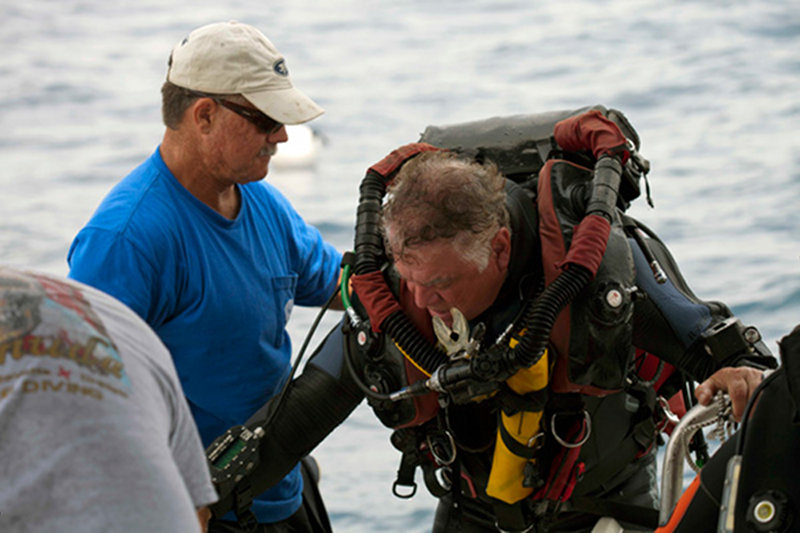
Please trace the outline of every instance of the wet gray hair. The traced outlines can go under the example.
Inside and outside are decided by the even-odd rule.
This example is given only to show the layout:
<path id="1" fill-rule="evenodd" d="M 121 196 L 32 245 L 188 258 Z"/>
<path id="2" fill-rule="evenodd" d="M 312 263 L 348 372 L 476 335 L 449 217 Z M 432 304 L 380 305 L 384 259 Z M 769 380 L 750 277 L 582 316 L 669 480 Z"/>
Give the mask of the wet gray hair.
<path id="1" fill-rule="evenodd" d="M 508 227 L 508 213 L 505 205 L 504 178 L 493 163 L 481 164 L 447 151 L 424 152 L 408 162 L 401 168 L 388 192 L 382 215 L 382 227 L 387 249 L 400 259 L 407 250 L 438 240 L 450 241 L 463 256 L 482 271 L 488 263 L 491 251 L 490 241 L 501 227 Z"/>

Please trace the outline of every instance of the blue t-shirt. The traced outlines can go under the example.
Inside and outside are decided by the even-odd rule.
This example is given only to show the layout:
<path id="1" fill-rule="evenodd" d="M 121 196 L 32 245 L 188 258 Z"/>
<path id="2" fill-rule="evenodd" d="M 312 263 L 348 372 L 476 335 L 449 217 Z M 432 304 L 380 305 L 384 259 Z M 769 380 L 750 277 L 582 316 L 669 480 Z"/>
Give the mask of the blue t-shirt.
<path id="1" fill-rule="evenodd" d="M 157 151 L 111 190 L 73 242 L 68 255 L 69 277 L 96 287 L 124 302 L 149 323 L 170 350 L 205 447 L 231 426 L 242 423 L 279 391 L 290 371 L 291 345 L 285 326 L 294 305 L 321 306 L 334 291 L 341 259 L 340 254 L 323 240 L 318 230 L 304 222 L 283 195 L 265 181 L 238 186 L 242 204 L 236 220 L 226 219 L 193 196 L 172 174 Z M 252 507 L 260 522 L 276 522 L 294 514 L 303 499 L 298 466 L 282 481 L 257 498 Z"/>

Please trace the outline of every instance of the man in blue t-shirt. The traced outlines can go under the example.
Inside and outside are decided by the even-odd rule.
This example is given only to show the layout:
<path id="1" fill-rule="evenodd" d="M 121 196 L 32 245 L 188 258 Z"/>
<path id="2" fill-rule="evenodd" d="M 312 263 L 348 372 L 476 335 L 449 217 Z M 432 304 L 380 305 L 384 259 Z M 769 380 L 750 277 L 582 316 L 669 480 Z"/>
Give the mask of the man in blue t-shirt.
<path id="1" fill-rule="evenodd" d="M 288 140 L 284 124 L 305 123 L 324 111 L 291 84 L 285 61 L 269 40 L 255 27 L 235 22 L 209 24 L 195 30 L 174 47 L 162 92 L 165 133 L 161 144 L 149 158 L 112 189 L 69 249 L 70 277 L 99 288 L 127 304 L 150 324 L 171 351 L 179 376 L 205 447 L 232 425 L 241 424 L 280 390 L 290 373 L 291 347 L 286 327 L 293 305 L 317 306 L 325 303 L 335 290 L 342 256 L 297 214 L 284 195 L 262 180 L 278 144 Z M 330 527 L 323 508 L 311 508 L 303 494 L 303 478 L 297 465 L 281 482 L 256 497 L 252 507 L 261 531 L 327 531 Z M 234 515 L 211 522 L 210 531 L 238 531 Z"/>

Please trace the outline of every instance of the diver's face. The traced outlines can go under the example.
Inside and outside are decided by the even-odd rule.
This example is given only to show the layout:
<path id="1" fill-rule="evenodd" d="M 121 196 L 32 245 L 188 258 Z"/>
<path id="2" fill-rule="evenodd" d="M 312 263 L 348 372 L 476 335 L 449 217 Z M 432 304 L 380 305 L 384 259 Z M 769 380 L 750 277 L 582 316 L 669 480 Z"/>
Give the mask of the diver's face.
<path id="1" fill-rule="evenodd" d="M 431 316 L 439 316 L 447 325 L 452 326 L 451 308 L 458 308 L 468 321 L 478 316 L 491 306 L 500 290 L 506 275 L 510 253 L 510 236 L 506 228 L 501 228 L 491 242 L 492 248 L 487 266 L 481 270 L 476 264 L 464 258 L 451 241 L 437 240 L 405 251 L 395 263 L 395 268 L 405 281 L 418 307 L 427 309 Z"/>

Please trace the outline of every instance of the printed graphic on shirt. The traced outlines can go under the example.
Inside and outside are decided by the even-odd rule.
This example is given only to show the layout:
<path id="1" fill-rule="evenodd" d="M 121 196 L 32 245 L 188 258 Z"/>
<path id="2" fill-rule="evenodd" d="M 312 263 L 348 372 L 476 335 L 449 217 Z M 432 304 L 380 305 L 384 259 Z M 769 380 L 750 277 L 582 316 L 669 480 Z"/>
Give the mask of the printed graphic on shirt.
<path id="1" fill-rule="evenodd" d="M 79 288 L 50 278 L 0 269 L 0 401 L 18 387 L 23 394 L 55 393 L 79 395 L 101 400 L 108 394 L 127 398 L 131 385 L 116 347 L 99 316 L 95 312 Z"/>

